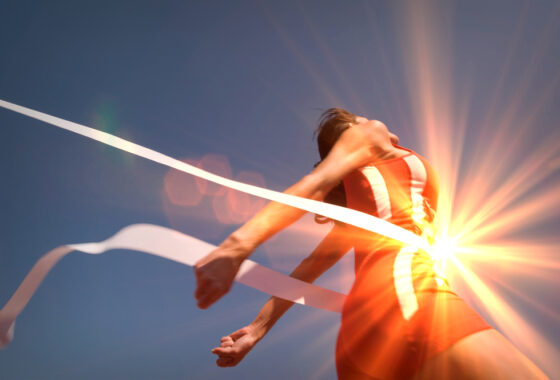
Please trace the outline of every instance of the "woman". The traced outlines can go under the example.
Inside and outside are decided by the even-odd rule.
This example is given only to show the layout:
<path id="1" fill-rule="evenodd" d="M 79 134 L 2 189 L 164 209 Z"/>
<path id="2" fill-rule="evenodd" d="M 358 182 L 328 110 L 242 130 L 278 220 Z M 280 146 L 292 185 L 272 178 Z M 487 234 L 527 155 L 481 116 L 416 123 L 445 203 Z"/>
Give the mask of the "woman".
<path id="1" fill-rule="evenodd" d="M 291 276 L 311 282 L 331 266 L 350 249 L 354 248 L 356 260 L 356 279 L 344 305 L 336 350 L 337 373 L 340 379 L 425 379 L 520 378 L 547 378 L 535 365 L 489 325 L 447 287 L 446 281 L 437 274 L 428 253 L 360 229 L 335 223 L 334 227 L 307 259 L 294 270 Z M 356 116 L 342 109 L 332 108 L 323 113 L 318 131 L 318 142 L 321 161 L 311 173 L 285 191 L 289 194 L 341 204 L 382 218 L 429 239 L 434 213 L 437 208 L 437 179 L 429 164 L 414 152 L 397 146 L 398 139 L 383 123 Z M 305 212 L 277 203 L 270 203 L 222 243 L 219 248 L 197 263 L 195 270 L 197 281 L 196 297 L 199 307 L 206 308 L 228 291 L 240 265 L 258 245 L 299 218 Z M 214 349 L 219 366 L 235 366 L 267 332 L 290 306 L 291 302 L 272 297 L 265 305 L 252 323 L 222 339 L 220 347 Z"/>

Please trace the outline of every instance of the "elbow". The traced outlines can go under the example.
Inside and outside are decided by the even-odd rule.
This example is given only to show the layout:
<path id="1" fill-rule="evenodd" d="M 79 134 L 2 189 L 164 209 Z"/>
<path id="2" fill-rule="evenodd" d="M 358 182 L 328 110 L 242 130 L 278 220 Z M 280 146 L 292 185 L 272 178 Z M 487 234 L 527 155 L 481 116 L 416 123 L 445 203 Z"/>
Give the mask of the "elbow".
<path id="1" fill-rule="evenodd" d="M 329 184 L 322 176 L 315 173 L 310 173 L 302 178 L 299 182 L 290 188 L 285 191 L 285 193 L 298 196 L 303 197 L 314 200 L 323 200 L 333 186 L 330 186 Z"/>
<path id="2" fill-rule="evenodd" d="M 312 173 L 308 175 L 306 180 L 310 183 L 310 187 L 312 190 L 309 196 L 310 199 L 316 200 L 323 201 L 336 184 L 340 182 L 340 180 L 334 181 L 330 178 L 320 175 L 316 175 Z"/>

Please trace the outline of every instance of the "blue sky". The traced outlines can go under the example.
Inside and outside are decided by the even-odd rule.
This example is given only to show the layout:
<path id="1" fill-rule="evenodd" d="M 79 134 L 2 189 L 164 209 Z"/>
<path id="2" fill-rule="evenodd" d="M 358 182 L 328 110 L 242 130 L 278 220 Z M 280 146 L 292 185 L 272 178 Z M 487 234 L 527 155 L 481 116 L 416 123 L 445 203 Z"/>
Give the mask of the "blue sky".
<path id="1" fill-rule="evenodd" d="M 418 118 L 420 68 L 414 58 L 415 13 L 411 2 L 353 1 L 254 1 L 190 1 L 3 2 L 0 17 L 0 98 L 115 134 L 177 158 L 199 160 L 209 153 L 228 163 L 233 177 L 243 172 L 259 173 L 267 187 L 281 191 L 309 171 L 318 158 L 312 138 L 319 112 L 335 105 L 383 121 L 401 137 L 401 143 L 437 161 L 422 137 L 424 120 Z M 0 378 L 146 378 L 193 379 L 234 378 L 336 378 L 333 355 L 339 316 L 296 305 L 237 368 L 218 369 L 209 350 L 225 335 L 249 323 L 268 296 L 240 285 L 209 311 L 198 310 L 193 300 L 194 278 L 190 268 L 138 253 L 115 251 L 97 257 L 72 253 L 55 267 L 17 321 L 15 341 L 0 353 Z M 216 244 L 238 225 L 221 221 L 214 213 L 212 196 L 204 196 L 196 207 L 172 204 L 164 188 L 167 168 L 5 110 L 0 110 L 1 231 L 0 248 L 0 305 L 6 302 L 37 258 L 57 245 L 102 240 L 128 224 L 145 222 L 172 227 Z M 558 130 L 560 46 L 558 26 L 559 8 L 556 1 L 441 2 L 425 3 L 437 40 L 428 41 L 432 54 L 432 88 L 449 87 L 436 112 L 451 113 L 466 127 L 458 173 L 459 180 L 484 163 L 477 152 L 493 142 L 506 147 L 521 138 L 516 157 L 506 162 L 492 184 L 514 175 L 524 156 L 540 148 Z M 297 264 L 327 230 L 307 218 L 255 253 L 253 259 L 286 273 Z M 512 298 L 512 304 L 559 348 L 557 281 L 521 279 L 505 275 L 504 289 L 513 285 L 553 313 L 537 313 L 528 304 Z M 554 241 L 560 224 L 558 213 L 553 210 L 545 217 L 512 231 L 518 236 Z M 340 291 L 348 290 L 353 258 L 349 254 L 318 283 Z M 529 198 L 558 186 L 558 163 L 551 163 L 551 173 L 524 196 Z M 489 140 L 488 124 L 506 114 L 513 115 L 504 134 Z M 525 121 L 522 138 L 515 133 L 519 120 Z M 549 374 L 560 375 L 557 367 L 549 367 Z M 528 121 L 523 118 L 530 111 L 537 115 Z"/>

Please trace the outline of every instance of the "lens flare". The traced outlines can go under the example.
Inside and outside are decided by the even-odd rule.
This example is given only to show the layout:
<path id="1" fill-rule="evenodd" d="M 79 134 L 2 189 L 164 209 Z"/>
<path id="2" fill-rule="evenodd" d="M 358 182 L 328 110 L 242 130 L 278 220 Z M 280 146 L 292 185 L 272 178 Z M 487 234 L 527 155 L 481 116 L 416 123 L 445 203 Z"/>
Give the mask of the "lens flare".
<path id="1" fill-rule="evenodd" d="M 232 169 L 228 159 L 226 156 L 219 154 L 207 154 L 202 157 L 197 166 L 202 169 L 226 178 L 232 178 Z M 214 196 L 222 196 L 226 194 L 226 188 L 198 177 L 195 180 L 199 189 L 202 194 Z"/>
<path id="2" fill-rule="evenodd" d="M 200 191 L 198 186 L 194 177 L 190 176 L 186 176 L 182 173 L 173 169 L 169 169 L 164 178 L 164 188 L 166 196 L 172 204 L 179 206 L 195 206 L 199 204 L 202 199 L 203 195 Z M 198 165 L 198 161 L 191 159 L 183 159 L 182 161 L 194 166 Z"/>

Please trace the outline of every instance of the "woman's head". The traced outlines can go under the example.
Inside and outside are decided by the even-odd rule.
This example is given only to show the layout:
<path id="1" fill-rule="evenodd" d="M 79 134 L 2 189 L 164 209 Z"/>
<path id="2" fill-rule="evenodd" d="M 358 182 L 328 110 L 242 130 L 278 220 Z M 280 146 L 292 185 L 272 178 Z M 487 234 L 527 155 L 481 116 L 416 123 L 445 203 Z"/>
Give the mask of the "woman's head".
<path id="1" fill-rule="evenodd" d="M 363 128 L 367 130 L 367 134 L 375 141 L 377 145 L 383 148 L 387 148 L 397 144 L 399 140 L 397 136 L 389 132 L 386 126 L 382 122 L 375 120 L 370 120 L 364 117 L 356 115 L 341 108 L 330 108 L 322 113 L 319 120 L 319 125 L 316 131 L 318 148 L 321 161 L 325 158 L 344 131 L 351 127 Z"/>
<path id="2" fill-rule="evenodd" d="M 319 125 L 316 131 L 317 141 L 320 158 L 323 160 L 328 154 L 335 143 L 345 130 L 349 128 L 351 123 L 356 121 L 357 116 L 341 108 L 330 108 L 321 114 L 319 121 Z"/>

